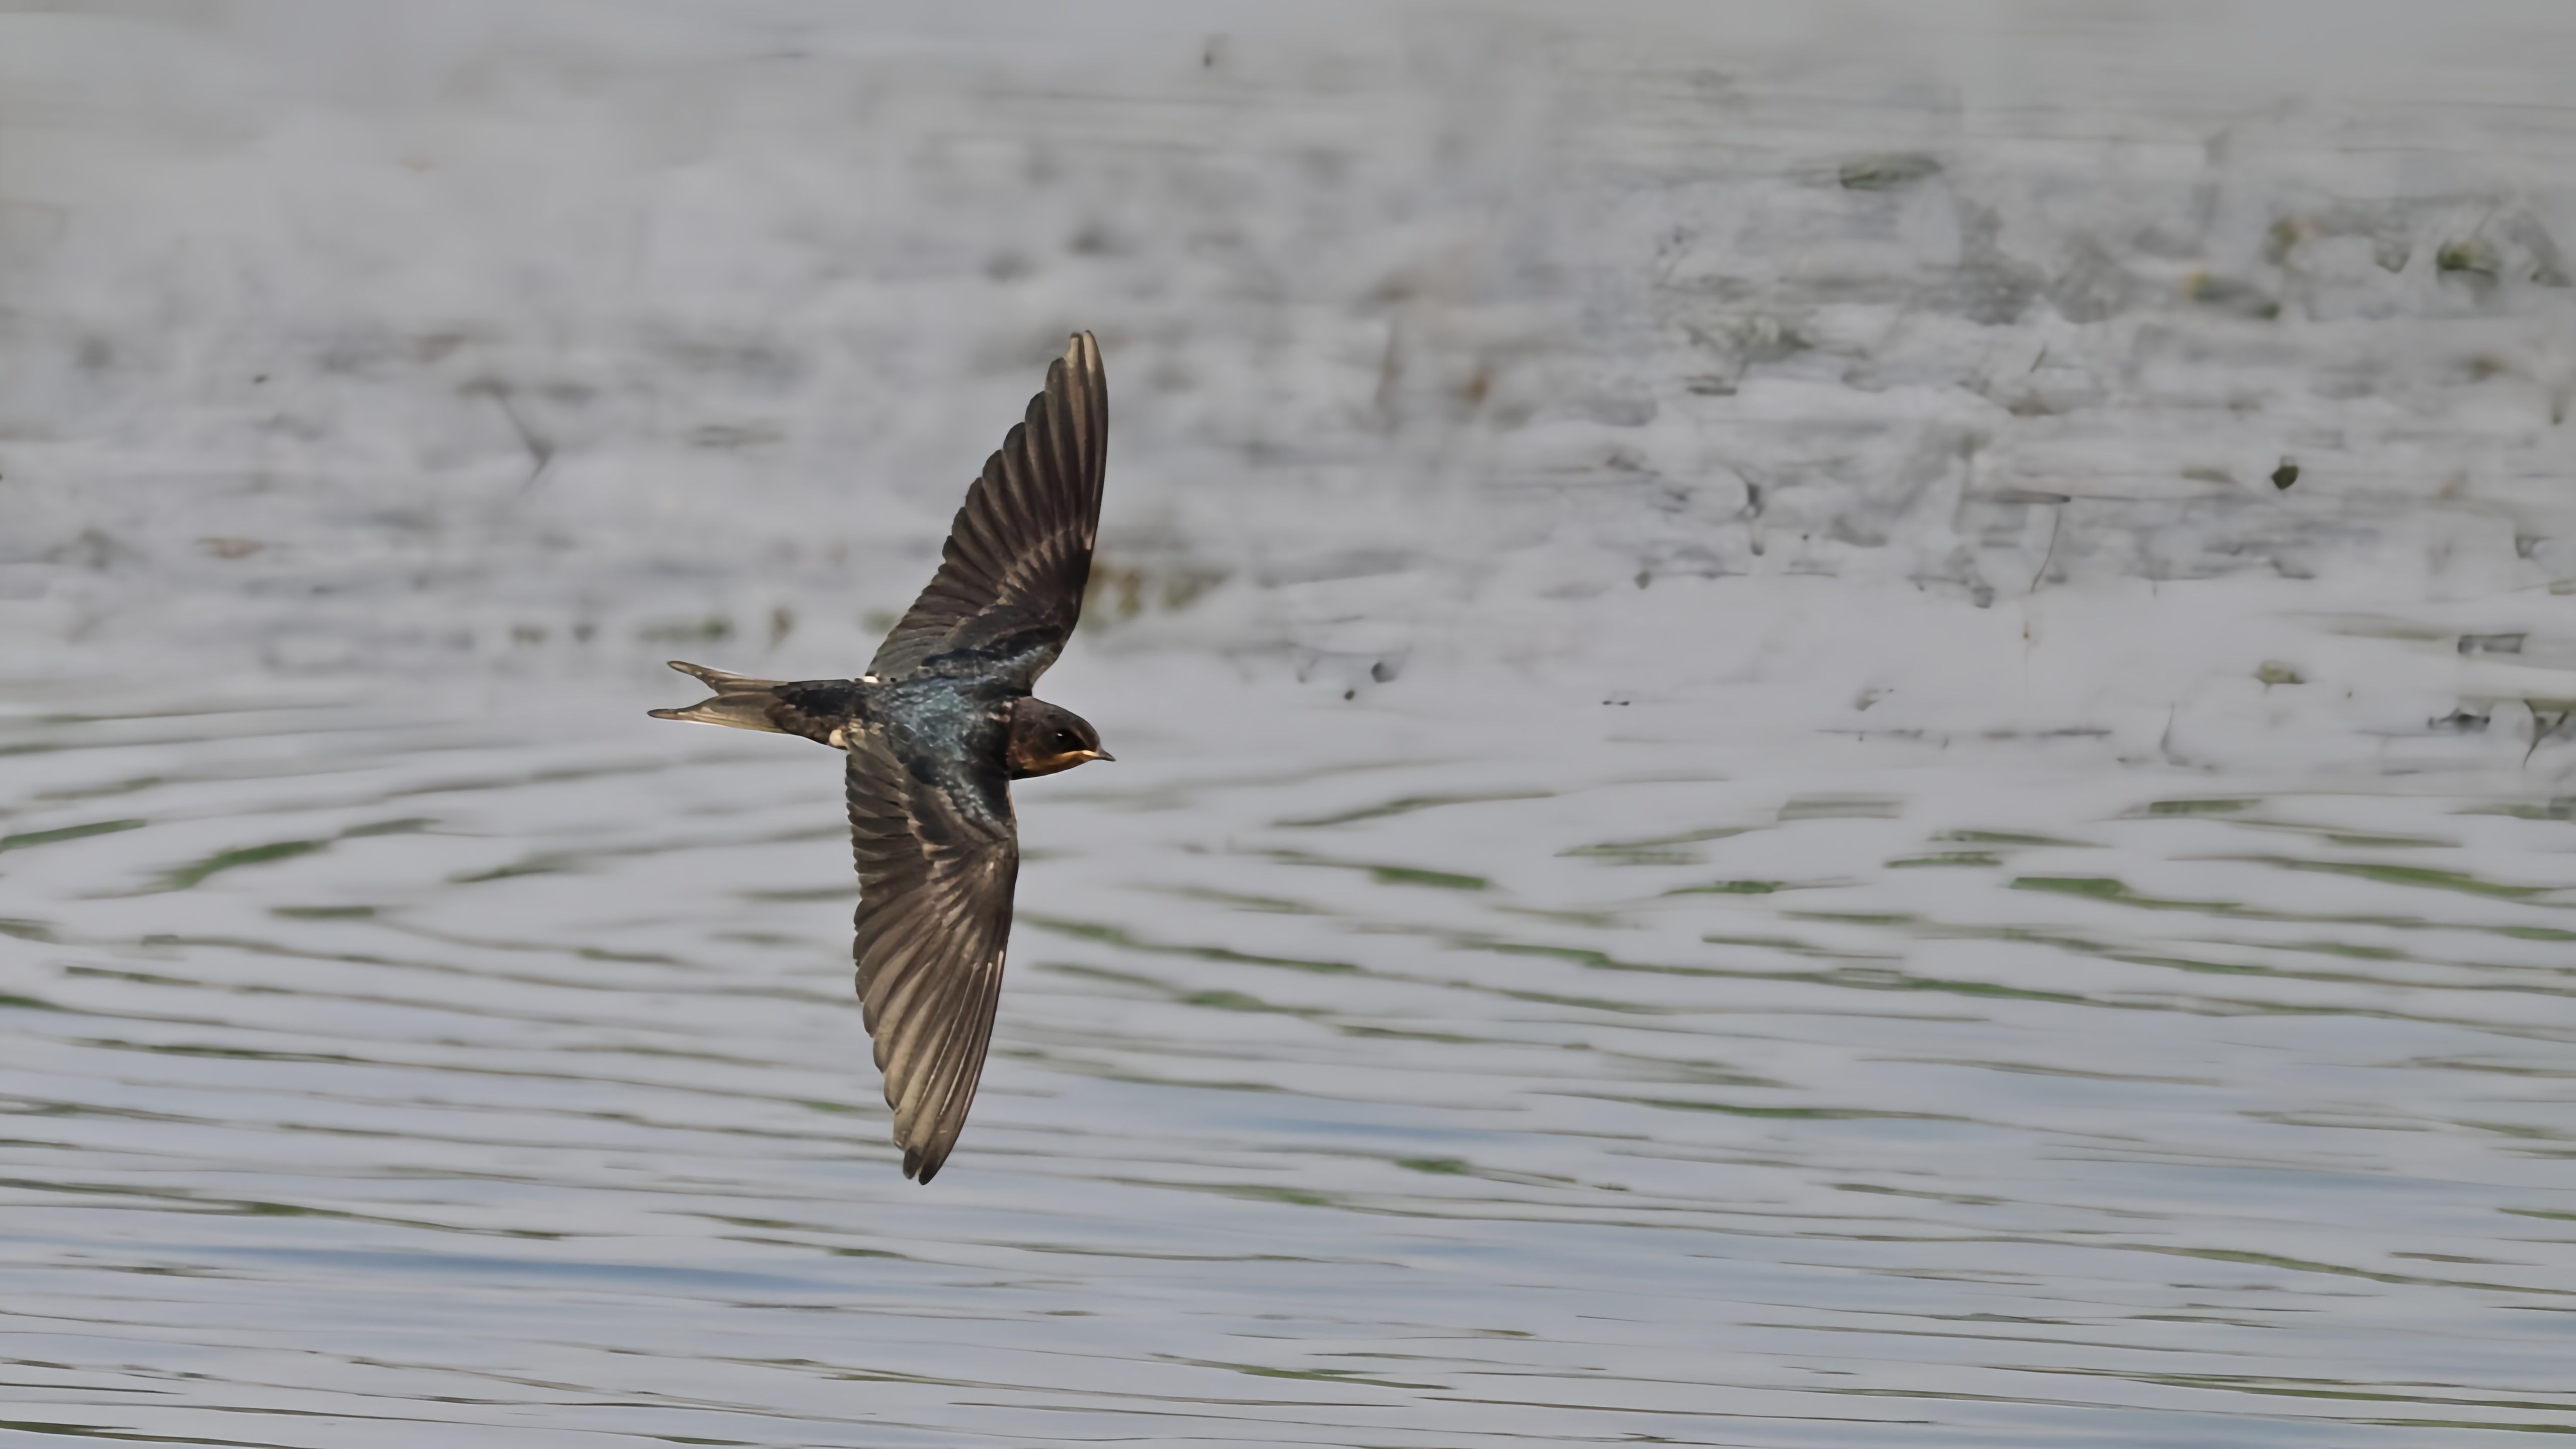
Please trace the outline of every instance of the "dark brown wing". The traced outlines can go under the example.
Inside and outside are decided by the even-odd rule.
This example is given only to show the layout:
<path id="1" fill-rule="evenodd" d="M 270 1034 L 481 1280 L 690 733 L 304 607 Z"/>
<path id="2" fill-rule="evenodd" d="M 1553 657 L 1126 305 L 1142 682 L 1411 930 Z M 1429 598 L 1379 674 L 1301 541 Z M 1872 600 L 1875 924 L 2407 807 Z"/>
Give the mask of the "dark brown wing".
<path id="1" fill-rule="evenodd" d="M 1054 661 L 1076 624 L 1090 568 L 1103 490 L 1107 412 L 1105 378 L 1097 341 L 1086 331 L 1075 335 L 1063 356 L 1050 365 L 1045 386 L 972 485 L 953 523 L 938 573 L 879 648 L 867 673 L 888 681 L 919 673 L 969 674 L 1002 680 L 1023 692 Z"/>
<path id="2" fill-rule="evenodd" d="M 921 750 L 900 732 L 873 726 L 849 742 L 846 793 L 861 893 L 854 942 L 858 989 L 907 1176 L 930 1182 L 960 1134 L 980 1080 L 1003 972 L 1018 860 L 1015 828 L 998 746 L 989 761 L 966 762 Z"/>

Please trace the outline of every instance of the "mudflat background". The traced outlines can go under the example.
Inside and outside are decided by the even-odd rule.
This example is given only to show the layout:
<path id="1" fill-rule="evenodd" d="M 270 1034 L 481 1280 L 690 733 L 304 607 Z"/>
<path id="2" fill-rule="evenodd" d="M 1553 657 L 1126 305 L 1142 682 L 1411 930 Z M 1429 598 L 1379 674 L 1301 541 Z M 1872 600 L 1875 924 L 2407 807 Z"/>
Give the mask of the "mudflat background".
<path id="1" fill-rule="evenodd" d="M 0 1435 L 271 1446 L 970 1443 L 2455 1446 L 2576 1426 L 2576 725 L 2576 26 L 2553 5 L 1686 7 L 928 7 L 0 6 L 0 1219 Z M 659 724 L 641 711 L 696 697 L 666 657 L 784 678 L 850 674 L 926 577 L 963 487 L 1075 327 L 1101 335 L 1114 406 L 1109 501 L 1090 611 L 1044 692 L 1098 722 L 1120 762 L 1022 786 L 1021 916 L 983 1100 L 935 1186 L 900 1179 L 847 977 L 849 880 L 835 759 L 800 742 Z"/>

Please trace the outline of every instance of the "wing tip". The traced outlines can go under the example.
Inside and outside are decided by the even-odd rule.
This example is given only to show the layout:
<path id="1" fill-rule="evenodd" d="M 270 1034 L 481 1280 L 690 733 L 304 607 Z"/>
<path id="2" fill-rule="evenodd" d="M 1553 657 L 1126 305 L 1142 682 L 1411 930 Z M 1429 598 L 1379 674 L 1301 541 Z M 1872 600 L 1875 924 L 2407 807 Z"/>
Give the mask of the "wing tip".
<path id="1" fill-rule="evenodd" d="M 1093 332 L 1086 329 L 1072 333 L 1060 361 L 1068 371 L 1077 373 L 1089 380 L 1100 380 L 1104 371 L 1100 347 Z"/>

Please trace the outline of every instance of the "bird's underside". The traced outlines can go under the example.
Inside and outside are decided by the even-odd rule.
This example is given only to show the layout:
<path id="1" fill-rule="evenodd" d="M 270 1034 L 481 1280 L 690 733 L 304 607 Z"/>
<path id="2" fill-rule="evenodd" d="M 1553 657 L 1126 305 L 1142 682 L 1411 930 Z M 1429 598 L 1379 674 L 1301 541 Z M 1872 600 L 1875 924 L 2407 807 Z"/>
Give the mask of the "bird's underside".
<path id="1" fill-rule="evenodd" d="M 846 751 L 845 788 L 860 894 L 853 945 L 858 987 L 907 1176 L 930 1182 L 953 1148 L 976 1094 L 998 1002 L 1019 860 L 1009 781 L 1109 757 L 1086 721 L 1028 694 L 1076 626 L 1095 539 L 1105 465 L 1106 384 L 1096 340 L 1082 332 L 1049 369 L 1046 386 L 967 492 L 933 579 L 881 646 L 858 680 L 770 681 L 674 662 L 716 692 L 700 704 L 654 716 L 804 736 Z"/>

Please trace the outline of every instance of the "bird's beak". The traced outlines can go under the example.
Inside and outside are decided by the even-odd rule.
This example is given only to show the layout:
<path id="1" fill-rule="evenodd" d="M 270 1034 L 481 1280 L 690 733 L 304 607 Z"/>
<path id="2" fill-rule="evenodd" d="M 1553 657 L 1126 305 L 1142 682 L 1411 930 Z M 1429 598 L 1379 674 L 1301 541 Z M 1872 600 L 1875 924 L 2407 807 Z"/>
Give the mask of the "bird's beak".
<path id="1" fill-rule="evenodd" d="M 1085 752 L 1086 759 L 1092 759 L 1115 762 L 1115 756 L 1104 750 L 1095 750 Z"/>

